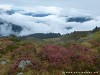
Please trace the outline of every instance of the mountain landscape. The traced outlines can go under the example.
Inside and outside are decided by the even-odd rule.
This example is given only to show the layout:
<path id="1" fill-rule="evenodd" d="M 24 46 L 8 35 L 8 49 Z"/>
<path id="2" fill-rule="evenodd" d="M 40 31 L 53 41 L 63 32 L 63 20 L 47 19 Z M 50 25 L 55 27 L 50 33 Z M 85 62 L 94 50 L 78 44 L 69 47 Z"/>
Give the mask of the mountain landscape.
<path id="1" fill-rule="evenodd" d="M 100 5 L 100 1 L 98 0 L 94 1 L 92 0 L 81 0 L 51 0 L 52 1 L 44 0 L 19 0 L 0 0 L 0 75 L 100 75 L 100 8 L 98 8 Z"/>
<path id="2" fill-rule="evenodd" d="M 0 71 L 1 75 L 21 75 L 19 74 L 26 75 L 64 75 L 68 75 L 68 74 L 64 72 L 69 71 L 77 71 L 75 72 L 81 71 L 94 72 L 95 70 L 97 75 L 100 71 L 100 64 L 99 66 L 100 60 L 100 28 L 97 27 L 91 31 L 78 31 L 68 34 L 64 35 L 56 34 L 50 34 L 52 33 L 46 34 L 40 33 L 27 36 L 19 37 L 12 35 L 0 38 L 0 67 L 1 67 Z M 79 75 L 83 75 L 81 74 L 76 74 Z M 78 69 L 77 67 L 78 65 Z"/>

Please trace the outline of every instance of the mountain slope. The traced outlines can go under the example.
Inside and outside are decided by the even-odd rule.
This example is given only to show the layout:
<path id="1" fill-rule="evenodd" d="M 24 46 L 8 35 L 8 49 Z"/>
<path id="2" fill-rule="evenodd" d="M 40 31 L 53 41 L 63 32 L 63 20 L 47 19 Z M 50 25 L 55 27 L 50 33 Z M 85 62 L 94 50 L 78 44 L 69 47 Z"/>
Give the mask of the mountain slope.
<path id="1" fill-rule="evenodd" d="M 23 29 L 21 26 L 8 22 L 2 19 L 0 19 L 0 35 L 3 36 L 7 36 L 13 34 L 18 35 Z M 6 31 L 5 32 L 5 30 L 6 30 Z"/>
<path id="2" fill-rule="evenodd" d="M 82 23 L 88 21 L 93 20 L 93 18 L 89 17 L 71 17 L 66 21 L 69 22 L 78 22 Z"/>

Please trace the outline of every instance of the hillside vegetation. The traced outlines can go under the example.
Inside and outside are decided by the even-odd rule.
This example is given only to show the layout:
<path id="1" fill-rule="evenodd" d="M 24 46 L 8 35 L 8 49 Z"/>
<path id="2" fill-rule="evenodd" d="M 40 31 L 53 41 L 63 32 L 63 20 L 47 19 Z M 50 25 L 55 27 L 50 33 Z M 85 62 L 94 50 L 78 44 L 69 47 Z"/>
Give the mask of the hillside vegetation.
<path id="1" fill-rule="evenodd" d="M 31 36 L 29 37 L 18 37 L 14 36 L 2 37 L 0 39 L 0 75 L 73 75 L 71 74 L 64 74 L 64 72 L 98 72 L 98 74 L 72 74 L 75 75 L 100 75 L 99 72 L 100 74 L 100 29 L 96 28 L 92 31 L 84 31 L 74 32 L 70 34 L 63 35 L 58 34 L 57 36 L 59 35 L 59 37 L 52 38 L 44 39 L 45 38 L 41 37 L 43 39 L 37 38 L 35 38 Z M 38 34 L 37 37 L 39 37 Z M 45 36 L 46 38 L 48 37 L 46 36 Z"/>

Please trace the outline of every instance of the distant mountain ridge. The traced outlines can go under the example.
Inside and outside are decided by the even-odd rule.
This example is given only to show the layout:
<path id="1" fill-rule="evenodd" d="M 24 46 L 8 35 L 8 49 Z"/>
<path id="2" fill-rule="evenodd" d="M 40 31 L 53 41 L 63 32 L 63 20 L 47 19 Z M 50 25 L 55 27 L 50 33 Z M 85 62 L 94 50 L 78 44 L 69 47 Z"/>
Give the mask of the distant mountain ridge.
<path id="1" fill-rule="evenodd" d="M 92 20 L 94 19 L 91 17 L 69 17 L 67 21 L 68 22 L 79 22 L 81 23 Z"/>
<path id="2" fill-rule="evenodd" d="M 0 35 L 3 36 L 4 33 L 6 33 L 6 32 L 9 31 L 9 34 L 7 35 L 14 34 L 16 35 L 19 33 L 24 29 L 21 26 L 14 24 L 10 22 L 8 22 L 0 18 Z M 3 29 L 2 28 L 5 28 L 7 31 L 3 31 Z M 7 34 L 5 35 L 4 36 L 6 36 Z M 3 33 L 3 32 L 5 32 Z"/>

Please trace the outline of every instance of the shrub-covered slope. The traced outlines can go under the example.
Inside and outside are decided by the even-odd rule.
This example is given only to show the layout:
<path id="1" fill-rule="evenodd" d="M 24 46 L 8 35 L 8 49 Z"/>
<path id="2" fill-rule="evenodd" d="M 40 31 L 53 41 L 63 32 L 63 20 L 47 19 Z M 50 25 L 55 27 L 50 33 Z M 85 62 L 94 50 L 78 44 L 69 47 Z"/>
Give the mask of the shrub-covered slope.
<path id="1" fill-rule="evenodd" d="M 83 32 L 75 32 L 70 34 L 64 35 L 61 36 L 57 38 L 45 39 L 39 39 L 30 37 L 24 38 L 14 37 L 16 36 L 2 37 L 0 39 L 0 75 L 38 75 L 64 75 L 64 72 L 98 72 L 98 75 L 99 75 L 100 71 L 100 30 L 95 30 L 92 32 L 93 31 Z M 77 74 L 78 75 L 85 75 L 85 74 Z M 93 75 L 94 74 L 90 74 L 91 75 Z M 87 75 L 89 75 L 89 74 L 86 74 Z M 67 75 L 66 73 L 65 75 Z"/>

